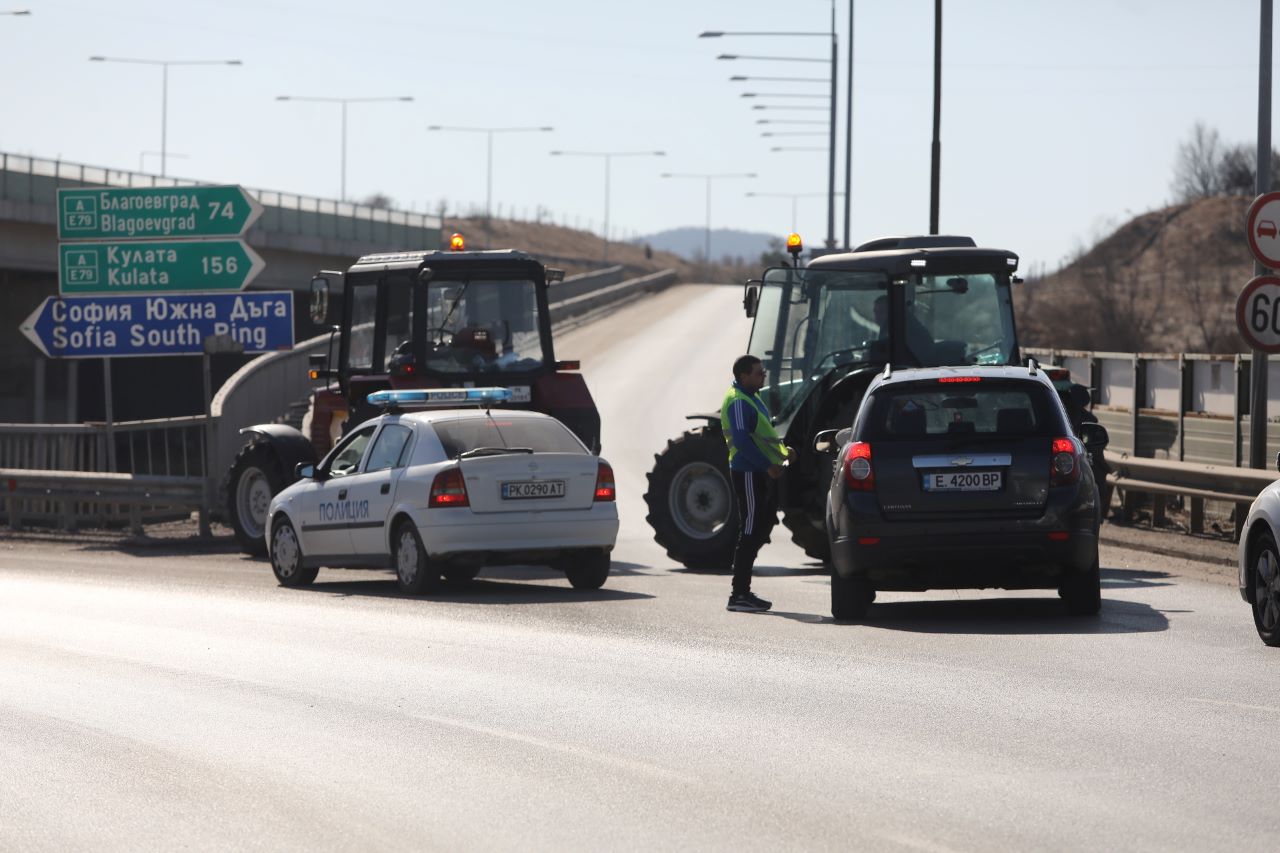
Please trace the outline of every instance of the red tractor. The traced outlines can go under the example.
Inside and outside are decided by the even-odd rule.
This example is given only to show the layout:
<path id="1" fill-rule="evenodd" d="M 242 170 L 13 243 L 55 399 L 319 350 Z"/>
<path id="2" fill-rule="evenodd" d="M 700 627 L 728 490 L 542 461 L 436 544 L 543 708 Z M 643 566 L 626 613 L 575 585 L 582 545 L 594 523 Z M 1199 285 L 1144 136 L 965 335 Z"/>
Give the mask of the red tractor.
<path id="1" fill-rule="evenodd" d="M 563 278 L 563 271 L 549 269 L 529 254 L 514 250 L 466 251 L 456 234 L 450 251 L 420 251 L 363 256 L 345 273 L 321 273 L 312 280 L 312 319 L 326 323 L 333 276 L 340 282 L 341 320 L 326 354 L 312 356 L 311 377 L 331 382 L 314 395 L 307 434 L 283 424 L 254 425 L 241 431 L 251 438 L 235 458 L 225 481 L 227 515 L 244 552 L 265 555 L 264 530 L 268 505 L 275 494 L 294 481 L 297 465 L 317 462 L 346 430 L 377 414 L 365 398 L 381 389 L 498 386 L 512 389 L 511 407 L 541 411 L 562 421 L 595 453 L 600 449 L 600 417 L 576 361 L 556 361 L 547 298 L 548 285 Z"/>

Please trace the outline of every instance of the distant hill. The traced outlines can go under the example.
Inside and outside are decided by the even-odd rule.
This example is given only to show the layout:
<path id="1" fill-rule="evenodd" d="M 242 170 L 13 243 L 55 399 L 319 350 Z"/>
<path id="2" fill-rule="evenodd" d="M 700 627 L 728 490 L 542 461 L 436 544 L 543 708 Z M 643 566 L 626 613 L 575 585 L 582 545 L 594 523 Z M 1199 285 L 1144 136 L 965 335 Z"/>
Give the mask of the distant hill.
<path id="1" fill-rule="evenodd" d="M 716 262 L 727 256 L 735 259 L 741 257 L 750 265 L 754 265 L 769 248 L 769 241 L 779 239 L 779 235 L 730 229 L 711 229 L 711 256 Z M 706 232 L 704 228 L 689 226 L 665 230 L 651 235 L 636 238 L 633 242 L 650 245 L 654 250 L 670 252 L 690 260 L 701 260 L 704 250 Z"/>
<path id="2" fill-rule="evenodd" d="M 1245 240 L 1243 224 L 1250 199 L 1246 197 L 1212 197 L 1144 213 L 1123 225 L 1057 272 L 1039 278 L 1028 275 L 1026 283 L 1014 288 L 1019 339 L 1022 345 L 1121 352 L 1241 352 L 1247 350 L 1236 330 L 1234 312 L 1236 296 L 1253 274 L 1252 260 Z"/>

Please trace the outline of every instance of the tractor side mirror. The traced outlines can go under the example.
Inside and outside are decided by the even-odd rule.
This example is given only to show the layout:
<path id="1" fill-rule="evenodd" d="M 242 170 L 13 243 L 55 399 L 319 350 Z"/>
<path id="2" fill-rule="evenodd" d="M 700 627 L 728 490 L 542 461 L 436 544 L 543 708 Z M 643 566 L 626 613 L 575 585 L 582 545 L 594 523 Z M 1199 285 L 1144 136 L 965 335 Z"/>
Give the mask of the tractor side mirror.
<path id="1" fill-rule="evenodd" d="M 825 453 L 830 452 L 836 449 L 835 439 L 839 431 L 835 429 L 822 430 L 814 436 L 813 449 L 819 453 Z"/>
<path id="2" fill-rule="evenodd" d="M 760 289 L 758 280 L 748 280 L 744 287 L 743 307 L 747 317 L 752 318 L 756 316 L 759 300 Z"/>
<path id="3" fill-rule="evenodd" d="M 1105 427 L 1098 423 L 1082 423 L 1080 427 L 1080 437 L 1086 448 L 1092 451 L 1105 449 L 1109 442 L 1109 434 Z"/>
<path id="4" fill-rule="evenodd" d="M 325 323 L 328 314 L 329 298 L 329 279 L 323 276 L 315 276 L 311 281 L 310 316 L 313 323 L 320 325 Z"/>

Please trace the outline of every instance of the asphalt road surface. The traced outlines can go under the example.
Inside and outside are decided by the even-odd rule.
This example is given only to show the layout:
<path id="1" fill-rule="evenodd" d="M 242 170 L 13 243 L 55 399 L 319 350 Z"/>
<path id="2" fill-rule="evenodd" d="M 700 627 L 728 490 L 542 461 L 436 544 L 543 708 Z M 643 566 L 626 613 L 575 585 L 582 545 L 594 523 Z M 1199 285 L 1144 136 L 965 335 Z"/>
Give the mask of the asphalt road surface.
<path id="1" fill-rule="evenodd" d="M 1084 849 L 1275 850 L 1280 834 L 1277 780 L 1280 769 L 1280 652 L 1263 648 L 1235 591 L 1193 563 L 1140 550 L 1103 547 L 1104 605 L 1098 620 L 1067 617 L 1053 594 L 988 591 L 882 594 L 867 625 L 835 625 L 828 616 L 828 580 L 781 534 L 762 553 L 757 592 L 776 602 L 773 615 L 727 613 L 728 577 L 675 567 L 651 540 L 641 497 L 652 454 L 685 426 L 684 414 L 715 409 L 748 332 L 736 288 L 680 287 L 561 336 L 558 357 L 581 359 L 603 414 L 605 450 L 618 475 L 623 526 L 610 581 L 599 593 L 576 593 L 560 577 L 539 569 L 501 569 L 435 599 L 401 599 L 388 573 L 323 571 L 312 590 L 278 588 L 267 565 L 222 548 L 130 548 L 108 543 L 0 538 L 0 849 L 572 849 L 635 848 L 971 850 Z"/>

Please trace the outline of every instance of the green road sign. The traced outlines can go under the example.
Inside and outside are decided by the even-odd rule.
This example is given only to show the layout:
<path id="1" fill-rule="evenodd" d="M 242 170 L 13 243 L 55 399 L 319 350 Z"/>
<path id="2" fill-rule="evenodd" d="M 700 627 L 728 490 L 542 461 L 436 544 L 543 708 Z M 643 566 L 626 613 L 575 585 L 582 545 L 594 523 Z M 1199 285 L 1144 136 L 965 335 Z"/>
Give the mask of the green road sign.
<path id="1" fill-rule="evenodd" d="M 154 242 L 66 243 L 59 245 L 59 281 L 61 294 L 129 294 L 204 291 L 240 291 L 259 274 L 265 265 L 261 258 L 241 240 L 197 240 L 193 241 Z"/>
<path id="2" fill-rule="evenodd" d="M 243 233 L 262 214 L 262 207 L 239 186 L 193 186 L 185 187 L 58 189 L 58 236 L 60 240 L 106 240 L 235 237 Z"/>

